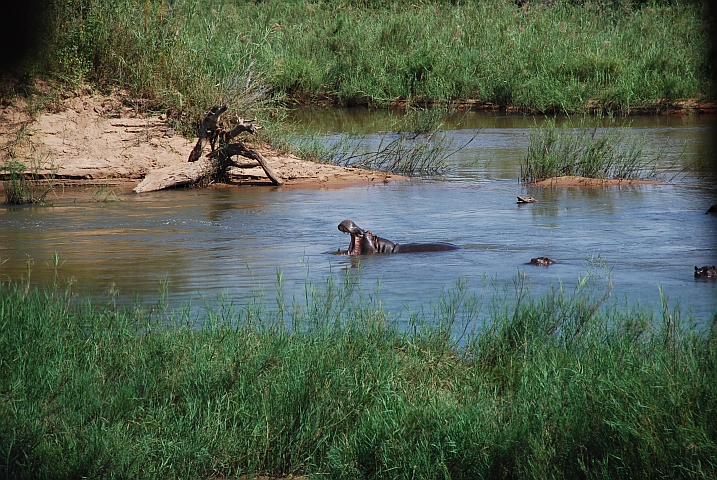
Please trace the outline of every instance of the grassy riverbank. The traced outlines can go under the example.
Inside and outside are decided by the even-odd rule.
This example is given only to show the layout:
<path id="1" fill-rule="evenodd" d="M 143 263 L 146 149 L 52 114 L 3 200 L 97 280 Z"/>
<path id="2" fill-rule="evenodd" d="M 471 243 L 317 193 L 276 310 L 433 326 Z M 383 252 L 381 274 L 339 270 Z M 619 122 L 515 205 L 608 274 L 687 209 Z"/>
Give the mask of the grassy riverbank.
<path id="1" fill-rule="evenodd" d="M 149 98 L 152 108 L 175 108 L 195 115 L 223 98 L 239 109 L 251 103 L 269 85 L 288 100 L 312 101 L 326 99 L 344 105 L 364 104 L 387 106 L 397 102 L 487 102 L 543 112 L 581 112 L 593 110 L 620 112 L 690 99 L 713 99 L 716 93 L 709 74 L 709 18 L 705 2 L 580 2 L 556 0 L 554 6 L 533 2 L 523 9 L 506 0 L 458 3 L 435 0 L 408 4 L 400 2 L 266 0 L 258 3 L 215 0 L 199 4 L 188 0 L 149 2 L 112 2 L 63 0 L 55 3 L 48 15 L 46 47 L 31 72 L 75 86 L 86 82 L 107 87 L 119 87 L 136 97 Z"/>
<path id="2" fill-rule="evenodd" d="M 378 299 L 358 298 L 350 282 L 308 290 L 305 304 L 270 308 L 259 302 L 240 306 L 222 305 L 198 318 L 190 318 L 186 310 L 168 310 L 163 301 L 154 309 L 78 300 L 57 288 L 37 289 L 15 282 L 0 283 L 0 474 L 6 478 L 212 478 L 257 471 L 274 475 L 324 473 L 330 478 L 649 478 L 666 477 L 713 478 L 717 473 L 717 331 L 696 332 L 675 310 L 657 314 L 607 306 L 594 278 L 588 275 L 572 294 L 559 290 L 535 299 L 518 288 L 513 298 L 497 298 L 490 305 L 490 326 L 465 333 L 459 345 L 453 340 L 477 309 L 462 283 L 437 301 L 436 315 L 411 319 L 403 329 L 381 309 Z"/>

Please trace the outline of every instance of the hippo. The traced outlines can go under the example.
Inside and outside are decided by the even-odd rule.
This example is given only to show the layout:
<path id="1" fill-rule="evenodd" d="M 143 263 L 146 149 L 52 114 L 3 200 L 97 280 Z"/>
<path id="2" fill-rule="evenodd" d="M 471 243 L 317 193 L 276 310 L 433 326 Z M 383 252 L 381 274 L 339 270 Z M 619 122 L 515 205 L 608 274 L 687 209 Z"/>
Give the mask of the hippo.
<path id="1" fill-rule="evenodd" d="M 372 232 L 364 230 L 359 227 L 351 220 L 344 220 L 338 225 L 338 229 L 343 232 L 351 235 L 350 245 L 346 253 L 348 255 L 356 255 L 386 253 L 432 252 L 455 250 L 461 248 L 453 244 L 440 242 L 434 243 L 417 243 L 399 244 L 372 234 Z"/>
<path id="2" fill-rule="evenodd" d="M 554 264 L 555 262 L 551 259 L 547 257 L 539 257 L 535 258 L 532 258 L 529 263 L 529 264 L 541 266 L 548 266 Z"/>
<path id="3" fill-rule="evenodd" d="M 714 266 L 704 266 L 699 269 L 696 265 L 694 268 L 695 270 L 694 277 L 697 278 L 713 279 L 717 279 L 717 268 Z"/>

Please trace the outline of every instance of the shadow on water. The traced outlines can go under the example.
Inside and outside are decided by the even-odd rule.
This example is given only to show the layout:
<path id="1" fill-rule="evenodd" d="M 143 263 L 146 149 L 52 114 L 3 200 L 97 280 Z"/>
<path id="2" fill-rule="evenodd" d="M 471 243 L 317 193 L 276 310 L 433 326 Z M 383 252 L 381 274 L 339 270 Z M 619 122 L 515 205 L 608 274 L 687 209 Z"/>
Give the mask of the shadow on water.
<path id="1" fill-rule="evenodd" d="M 686 173 L 667 184 L 596 188 L 540 188 L 519 184 L 520 165 L 526 154 L 532 118 L 476 114 L 465 115 L 445 133 L 458 142 L 475 139 L 452 160 L 446 174 L 381 185 L 325 190 L 308 190 L 256 187 L 166 191 L 142 195 L 121 192 L 118 203 L 85 202 L 76 190 L 57 191 L 50 207 L 0 207 L 0 275 L 4 278 L 23 279 L 32 261 L 31 282 L 48 285 L 53 280 L 52 255 L 57 252 L 62 263 L 58 271 L 61 280 L 74 282 L 75 290 L 100 297 L 118 294 L 118 300 L 133 301 L 134 293 L 153 303 L 166 280 L 171 301 L 178 305 L 189 302 L 198 309 L 222 296 L 238 305 L 258 296 L 273 303 L 281 276 L 283 300 L 300 302 L 305 296 L 307 279 L 315 283 L 349 273 L 360 277 L 366 296 L 379 293 L 382 307 L 403 316 L 427 307 L 461 278 L 481 297 L 513 281 L 524 272 L 525 288 L 538 295 L 561 283 L 570 289 L 598 257 L 608 265 L 614 286 L 613 296 L 658 309 L 661 286 L 671 301 L 701 322 L 709 322 L 717 307 L 717 282 L 695 282 L 693 266 L 717 264 L 717 215 L 704 215 L 707 208 L 717 202 L 717 183 L 710 165 L 715 129 L 711 119 L 700 117 L 654 117 L 630 119 L 634 130 L 647 138 L 650 151 L 659 152 L 665 165 Z M 449 242 L 463 247 L 455 252 L 399 254 L 356 258 L 334 254 L 348 247 L 349 237 L 337 230 L 337 223 L 348 218 L 373 233 L 396 242 Z M 389 112 L 304 109 L 294 117 L 320 132 L 353 131 L 376 132 L 396 114 Z M 557 262 L 549 267 L 526 265 L 531 258 L 546 255 Z M 538 203 L 517 205 L 516 195 L 533 196 Z"/>

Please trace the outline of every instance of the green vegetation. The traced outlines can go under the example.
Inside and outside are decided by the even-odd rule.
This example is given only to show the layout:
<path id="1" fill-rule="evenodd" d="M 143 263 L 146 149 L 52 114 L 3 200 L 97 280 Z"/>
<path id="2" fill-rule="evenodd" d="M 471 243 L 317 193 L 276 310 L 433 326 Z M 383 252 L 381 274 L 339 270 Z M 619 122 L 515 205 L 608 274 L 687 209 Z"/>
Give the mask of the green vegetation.
<path id="1" fill-rule="evenodd" d="M 654 176 L 659 158 L 643 159 L 642 151 L 645 141 L 630 131 L 629 127 L 622 127 L 602 129 L 595 127 L 574 129 L 567 126 L 556 128 L 554 121 L 549 120 L 531 131 L 529 148 L 524 167 L 521 167 L 521 180 L 527 182 L 536 181 L 559 176 L 577 176 L 602 179 L 640 179 Z"/>
<path id="2" fill-rule="evenodd" d="M 338 164 L 403 173 L 437 172 L 444 168 L 447 149 L 431 127 L 424 136 L 387 136 L 378 148 L 368 152 L 354 149 L 358 139 L 349 137 L 328 151 L 310 142 L 287 148 L 287 133 L 277 101 L 328 101 L 339 105 L 406 106 L 409 114 L 414 106 L 444 106 L 460 102 L 493 104 L 546 113 L 597 112 L 627 113 L 638 108 L 657 109 L 682 100 L 716 98 L 709 63 L 709 9 L 706 2 L 578 1 L 532 2 L 520 8 L 512 0 L 489 0 L 467 3 L 425 0 L 413 4 L 359 0 L 332 0 L 239 2 L 208 0 L 200 5 L 192 0 L 130 0 L 123 2 L 66 0 L 40 3 L 47 6 L 43 47 L 25 70 L 20 83 L 2 82 L 0 90 L 4 96 L 20 91 L 30 92 L 32 108 L 53 105 L 52 97 L 67 89 L 89 86 L 118 92 L 139 111 L 166 111 L 174 129 L 192 135 L 205 109 L 224 102 L 231 106 L 224 118 L 258 116 L 263 127 L 257 139 Z M 48 79 L 54 88 L 33 89 L 33 79 Z"/>
<path id="3" fill-rule="evenodd" d="M 571 294 L 558 287 L 544 296 L 532 297 L 517 280 L 515 294 L 496 295 L 485 306 L 469 293 L 463 281 L 439 297 L 431 314 L 411 316 L 403 326 L 380 308 L 378 297 L 364 298 L 351 278 L 337 286 L 330 278 L 322 288 L 308 284 L 304 302 L 286 306 L 279 292 L 274 309 L 257 300 L 240 307 L 226 302 L 194 319 L 186 309 L 169 310 L 164 296 L 155 309 L 126 306 L 77 299 L 57 285 L 44 290 L 30 288 L 30 281 L 0 283 L 0 473 L 5 478 L 214 478 L 248 473 L 287 474 L 326 474 L 328 478 L 714 478 L 717 470 L 717 318 L 701 332 L 666 305 L 658 316 L 605 303 L 610 287 L 600 275 L 587 274 Z M 482 328 L 473 323 L 481 308 L 489 313 Z"/>
<path id="4" fill-rule="evenodd" d="M 99 185 L 95 185 L 91 187 L 91 197 L 97 202 L 110 203 L 115 202 L 119 202 L 120 199 L 114 189 L 109 189 L 107 183 Z"/>
<path id="5" fill-rule="evenodd" d="M 254 115 L 246 110 L 272 86 L 275 94 L 291 100 L 329 100 L 344 105 L 367 104 L 381 106 L 404 101 L 410 104 L 472 100 L 515 106 L 538 112 L 584 112 L 590 110 L 622 112 L 681 100 L 715 98 L 708 64 L 709 34 L 707 2 L 556 1 L 551 5 L 533 1 L 520 9 L 512 0 L 490 0 L 468 3 L 427 0 L 414 3 L 334 0 L 238 2 L 208 0 L 199 4 L 191 0 L 106 2 L 95 0 L 65 0 L 51 3 L 46 46 L 31 73 L 60 80 L 63 84 L 78 85 L 87 82 L 104 87 L 120 87 L 131 95 L 149 100 L 151 108 L 183 110 L 194 121 L 207 106 L 225 101 L 244 115 Z"/>
<path id="6" fill-rule="evenodd" d="M 402 174 L 429 174 L 443 172 L 448 166 L 448 159 L 467 145 L 473 138 L 461 146 L 452 148 L 449 141 L 440 130 L 443 125 L 443 120 L 453 111 L 440 108 L 419 108 L 409 107 L 402 116 L 386 127 L 391 132 L 368 136 L 360 134 L 346 133 L 339 135 L 337 139 L 327 142 L 324 137 L 305 136 L 286 141 L 274 142 L 278 148 L 289 150 L 301 157 L 313 159 L 322 163 L 329 163 L 346 167 L 353 167 Z"/>
<path id="7" fill-rule="evenodd" d="M 447 167 L 447 159 L 449 155 L 447 141 L 437 129 L 427 134 L 418 134 L 407 132 L 401 132 L 391 135 L 382 135 L 375 150 L 366 151 L 363 146 L 361 137 L 355 138 L 348 136 L 344 137 L 344 142 L 335 143 L 332 163 L 341 166 L 352 167 L 403 174 L 430 173 L 439 172 Z"/>
<path id="8" fill-rule="evenodd" d="M 13 140 L 4 145 L 0 167 L 0 176 L 2 176 L 6 203 L 15 204 L 25 204 L 30 203 L 44 205 L 46 197 L 54 189 L 54 168 L 46 179 L 40 172 L 43 163 L 47 163 L 47 155 L 40 155 L 27 139 L 26 127 L 22 126 Z M 17 159 L 18 155 L 16 149 L 20 143 L 28 143 L 32 155 L 27 159 L 29 165 Z"/>
<path id="9" fill-rule="evenodd" d="M 435 300 L 435 311 L 401 320 L 383 311 L 378 296 L 364 297 L 349 276 L 341 286 L 329 279 L 322 289 L 307 283 L 305 302 L 286 306 L 280 292 L 274 309 L 258 299 L 238 307 L 226 301 L 195 318 L 188 308 L 169 309 L 164 295 L 155 308 L 116 304 L 112 289 L 106 303 L 74 297 L 69 287 L 32 288 L 30 259 L 26 281 L 0 281 L 0 476 L 11 478 L 213 478 L 245 474 L 324 474 L 330 478 L 647 478 L 668 477 L 715 478 L 717 472 L 717 317 L 702 331 L 666 305 L 658 315 L 607 302 L 610 286 L 588 273 L 571 294 L 558 285 L 546 296 L 532 297 L 517 279 L 514 297 L 496 295 L 484 306 L 461 283 Z M 87 83 L 108 89 L 121 88 L 148 109 L 167 111 L 190 126 L 208 106 L 225 102 L 244 117 L 269 114 L 276 98 L 385 106 L 402 100 L 410 105 L 475 100 L 545 112 L 627 111 L 661 102 L 714 97 L 707 64 L 707 25 L 701 3 L 562 2 L 518 8 L 512 1 L 402 3 L 358 0 L 232 2 L 63 0 L 50 3 L 46 42 L 29 75 L 76 87 Z M 639 142 L 591 130 L 567 134 L 550 126 L 532 135 L 525 180 L 547 175 L 626 176 L 643 174 Z M 407 158 L 409 171 L 442 166 L 430 140 L 413 149 L 411 134 L 400 133 L 362 158 L 370 168 L 403 169 L 392 161 Z M 21 162 L 5 160 L 7 201 L 42 201 L 48 192 L 33 192 Z M 113 201 L 112 194 L 99 187 L 92 195 L 99 201 Z"/>

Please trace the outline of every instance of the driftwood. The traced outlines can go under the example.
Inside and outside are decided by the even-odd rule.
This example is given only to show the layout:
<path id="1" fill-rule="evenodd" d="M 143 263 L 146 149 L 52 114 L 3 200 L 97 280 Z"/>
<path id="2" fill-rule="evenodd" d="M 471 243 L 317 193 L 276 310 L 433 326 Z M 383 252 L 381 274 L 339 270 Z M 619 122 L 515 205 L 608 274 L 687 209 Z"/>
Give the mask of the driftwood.
<path id="1" fill-rule="evenodd" d="M 167 167 L 149 172 L 143 181 L 133 191 L 137 193 L 141 193 L 179 186 L 196 184 L 209 177 L 225 182 L 229 178 L 228 169 L 235 166 L 240 166 L 231 158 L 238 155 L 257 161 L 273 184 L 278 186 L 283 184 L 283 180 L 269 166 L 265 158 L 257 151 L 246 147 L 242 142 L 230 143 L 237 135 L 246 132 L 254 135 L 261 127 L 252 124 L 256 119 L 247 122 L 240 118 L 238 124 L 230 130 L 223 130 L 219 125 L 220 116 L 227 110 L 227 105 L 218 105 L 213 107 L 205 113 L 200 129 L 198 141 L 189 156 L 188 163 Z M 211 152 L 202 158 L 204 147 L 207 140 L 210 144 Z"/>
<path id="2" fill-rule="evenodd" d="M 265 158 L 258 152 L 252 149 L 247 148 L 240 142 L 233 144 L 228 144 L 224 147 L 213 151 L 206 157 L 215 160 L 216 159 L 220 162 L 228 162 L 228 166 L 238 166 L 235 162 L 231 160 L 231 157 L 238 155 L 257 161 L 273 184 L 278 186 L 283 184 L 283 180 L 270 168 Z"/>
<path id="3" fill-rule="evenodd" d="M 134 193 L 144 193 L 168 188 L 195 184 L 205 177 L 212 168 L 212 160 L 204 158 L 199 161 L 192 163 L 185 163 L 166 167 L 154 170 L 148 173 L 143 181 L 133 189 Z"/>
<path id="4" fill-rule="evenodd" d="M 205 116 L 200 127 L 199 136 L 197 143 L 189 156 L 189 162 L 195 162 L 201 157 L 205 140 L 209 138 L 212 150 L 214 150 L 215 144 L 219 129 L 218 124 L 221 114 L 225 112 L 228 107 L 226 105 L 214 106 L 204 114 Z"/>

